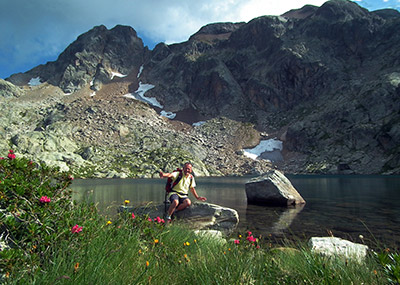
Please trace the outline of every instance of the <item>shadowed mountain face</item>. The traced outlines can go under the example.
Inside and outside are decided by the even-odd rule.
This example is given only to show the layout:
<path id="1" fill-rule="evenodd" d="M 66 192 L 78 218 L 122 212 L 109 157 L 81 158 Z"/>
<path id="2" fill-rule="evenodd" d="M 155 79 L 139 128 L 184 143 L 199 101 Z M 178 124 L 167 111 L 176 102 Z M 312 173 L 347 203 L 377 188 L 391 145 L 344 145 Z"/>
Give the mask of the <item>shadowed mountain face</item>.
<path id="1" fill-rule="evenodd" d="M 190 124 L 200 118 L 205 120 L 220 117 L 253 124 L 258 131 L 280 138 L 283 142 L 283 163 L 278 166 L 291 172 L 322 173 L 400 173 L 400 34 L 400 13 L 395 10 L 385 10 L 370 12 L 354 3 L 344 0 L 332 0 L 319 7 L 306 5 L 302 9 L 289 11 L 281 16 L 266 16 L 257 18 L 247 23 L 217 23 L 204 26 L 186 42 L 170 45 L 160 43 L 151 52 L 146 48 L 131 27 L 117 26 L 109 31 L 103 26 L 96 27 L 82 35 L 65 50 L 56 61 L 39 66 L 25 73 L 12 75 L 8 81 L 21 86 L 26 85 L 30 78 L 39 77 L 42 81 L 61 88 L 65 93 L 76 92 L 89 88 L 108 98 L 123 94 L 137 90 L 140 83 L 155 85 L 145 95 L 157 99 L 166 111 L 177 113 L 176 119 Z M 127 75 L 120 83 L 111 78 L 115 73 Z"/>

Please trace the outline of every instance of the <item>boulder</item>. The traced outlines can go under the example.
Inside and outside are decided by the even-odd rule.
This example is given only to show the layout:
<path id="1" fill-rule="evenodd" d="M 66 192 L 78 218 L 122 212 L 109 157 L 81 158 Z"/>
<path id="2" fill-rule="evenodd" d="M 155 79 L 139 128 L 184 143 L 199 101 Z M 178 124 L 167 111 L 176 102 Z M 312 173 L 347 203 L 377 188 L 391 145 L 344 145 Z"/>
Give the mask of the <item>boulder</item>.
<path id="1" fill-rule="evenodd" d="M 190 207 L 175 213 L 175 219 L 188 223 L 191 228 L 198 230 L 217 230 L 228 234 L 236 228 L 239 222 L 239 216 L 236 210 L 209 203 L 200 203 L 194 202 Z M 163 217 L 164 215 L 165 207 L 164 203 L 159 205 L 150 205 L 139 207 L 120 206 L 119 210 L 120 212 L 125 211 L 133 212 L 137 215 L 147 214 L 150 218 Z"/>
<path id="2" fill-rule="evenodd" d="M 272 205 L 287 206 L 291 205 L 304 204 L 305 201 L 293 186 L 290 181 L 286 178 L 282 172 L 276 170 L 272 170 L 259 177 L 254 178 L 249 181 L 245 184 L 246 195 L 248 204 Z"/>
<path id="3" fill-rule="evenodd" d="M 355 260 L 355 261 L 360 262 L 364 260 L 367 254 L 368 246 L 361 244 L 350 242 L 350 241 L 335 237 L 312 237 L 309 241 L 309 245 L 312 252 L 320 254 L 331 257 L 338 257 Z"/>

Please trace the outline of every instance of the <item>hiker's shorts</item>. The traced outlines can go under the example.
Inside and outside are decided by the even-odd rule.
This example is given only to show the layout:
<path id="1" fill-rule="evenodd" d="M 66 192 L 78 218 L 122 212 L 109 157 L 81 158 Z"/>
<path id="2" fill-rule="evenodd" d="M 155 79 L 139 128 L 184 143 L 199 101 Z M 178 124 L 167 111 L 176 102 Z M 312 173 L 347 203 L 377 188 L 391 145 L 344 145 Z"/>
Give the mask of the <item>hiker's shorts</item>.
<path id="1" fill-rule="evenodd" d="M 172 194 L 169 198 L 169 199 L 172 204 L 173 200 L 178 200 L 179 203 L 177 204 L 181 204 L 185 201 L 184 200 L 188 199 L 188 197 L 183 197 L 185 198 L 180 197 L 176 194 Z"/>

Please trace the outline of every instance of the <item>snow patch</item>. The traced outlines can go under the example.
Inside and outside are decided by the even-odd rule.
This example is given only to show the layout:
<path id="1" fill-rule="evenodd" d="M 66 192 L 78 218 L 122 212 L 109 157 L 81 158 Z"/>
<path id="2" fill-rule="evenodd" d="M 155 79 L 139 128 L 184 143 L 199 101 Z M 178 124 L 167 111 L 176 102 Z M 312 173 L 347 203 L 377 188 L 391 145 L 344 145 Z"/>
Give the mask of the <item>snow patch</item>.
<path id="1" fill-rule="evenodd" d="M 37 86 L 43 83 L 40 81 L 40 77 L 35 77 L 37 78 L 31 78 L 28 84 L 30 86 Z"/>
<path id="2" fill-rule="evenodd" d="M 111 76 L 111 80 L 116 76 L 122 78 L 127 76 L 128 75 L 124 75 L 120 73 L 116 72 L 112 72 Z"/>
<path id="3" fill-rule="evenodd" d="M 96 95 L 96 92 L 92 92 L 90 95 L 90 97 L 92 97 Z"/>
<path id="4" fill-rule="evenodd" d="M 122 96 L 124 97 L 131 98 L 137 100 L 148 103 L 149 104 L 155 107 L 162 108 L 164 107 L 158 102 L 156 98 L 152 97 L 145 97 L 144 94 L 149 90 L 155 87 L 154 85 L 150 84 L 144 84 L 141 82 L 139 82 L 139 88 L 133 93 L 129 93 Z"/>
<path id="5" fill-rule="evenodd" d="M 171 111 L 166 111 L 162 110 L 160 113 L 161 116 L 166 117 L 169 119 L 174 119 L 176 117 L 176 113 L 170 112 Z"/>
<path id="6" fill-rule="evenodd" d="M 264 140 L 260 141 L 260 144 L 255 147 L 251 149 L 244 149 L 244 155 L 252 159 L 256 160 L 262 153 L 267 152 L 271 152 L 275 150 L 279 150 L 280 152 L 283 148 L 283 144 L 282 141 L 274 139 L 270 139 L 268 140 Z"/>
<path id="7" fill-rule="evenodd" d="M 194 127 L 203 125 L 207 122 L 203 121 L 198 121 L 200 122 L 196 122 L 191 125 L 194 126 Z"/>
<path id="8" fill-rule="evenodd" d="M 137 77 L 138 79 L 142 73 L 142 72 L 144 68 L 144 67 L 142 64 L 139 69 L 139 71 Z"/>

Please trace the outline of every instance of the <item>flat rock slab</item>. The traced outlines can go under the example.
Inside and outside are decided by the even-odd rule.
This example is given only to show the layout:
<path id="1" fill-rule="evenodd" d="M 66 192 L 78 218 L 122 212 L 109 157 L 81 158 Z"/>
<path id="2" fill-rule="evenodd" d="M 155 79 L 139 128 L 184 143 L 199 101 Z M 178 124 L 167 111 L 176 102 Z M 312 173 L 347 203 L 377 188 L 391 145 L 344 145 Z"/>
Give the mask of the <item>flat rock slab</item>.
<path id="1" fill-rule="evenodd" d="M 309 245 L 311 248 L 312 252 L 321 254 L 327 256 L 342 257 L 340 258 L 351 259 L 360 262 L 364 260 L 367 254 L 368 250 L 368 246 L 361 244 L 350 242 L 350 241 L 335 237 L 312 237 L 309 241 Z"/>
<path id="2" fill-rule="evenodd" d="M 276 170 L 272 170 L 261 176 L 252 179 L 245 184 L 246 195 L 248 204 L 266 205 L 277 206 L 287 206 L 301 204 L 305 204 L 305 201 L 298 192 L 293 186 L 289 180 L 282 172 Z"/>
<path id="3" fill-rule="evenodd" d="M 239 222 L 239 216 L 236 210 L 209 203 L 200 203 L 194 202 L 190 207 L 175 213 L 174 218 L 181 221 L 186 222 L 194 229 L 199 230 L 217 230 L 225 233 L 229 233 L 235 229 Z M 160 204 L 158 205 L 151 205 L 139 207 L 120 206 L 119 211 L 126 211 L 133 212 L 137 215 L 142 215 L 147 214 L 150 218 L 163 217 L 165 210 L 165 204 Z"/>

